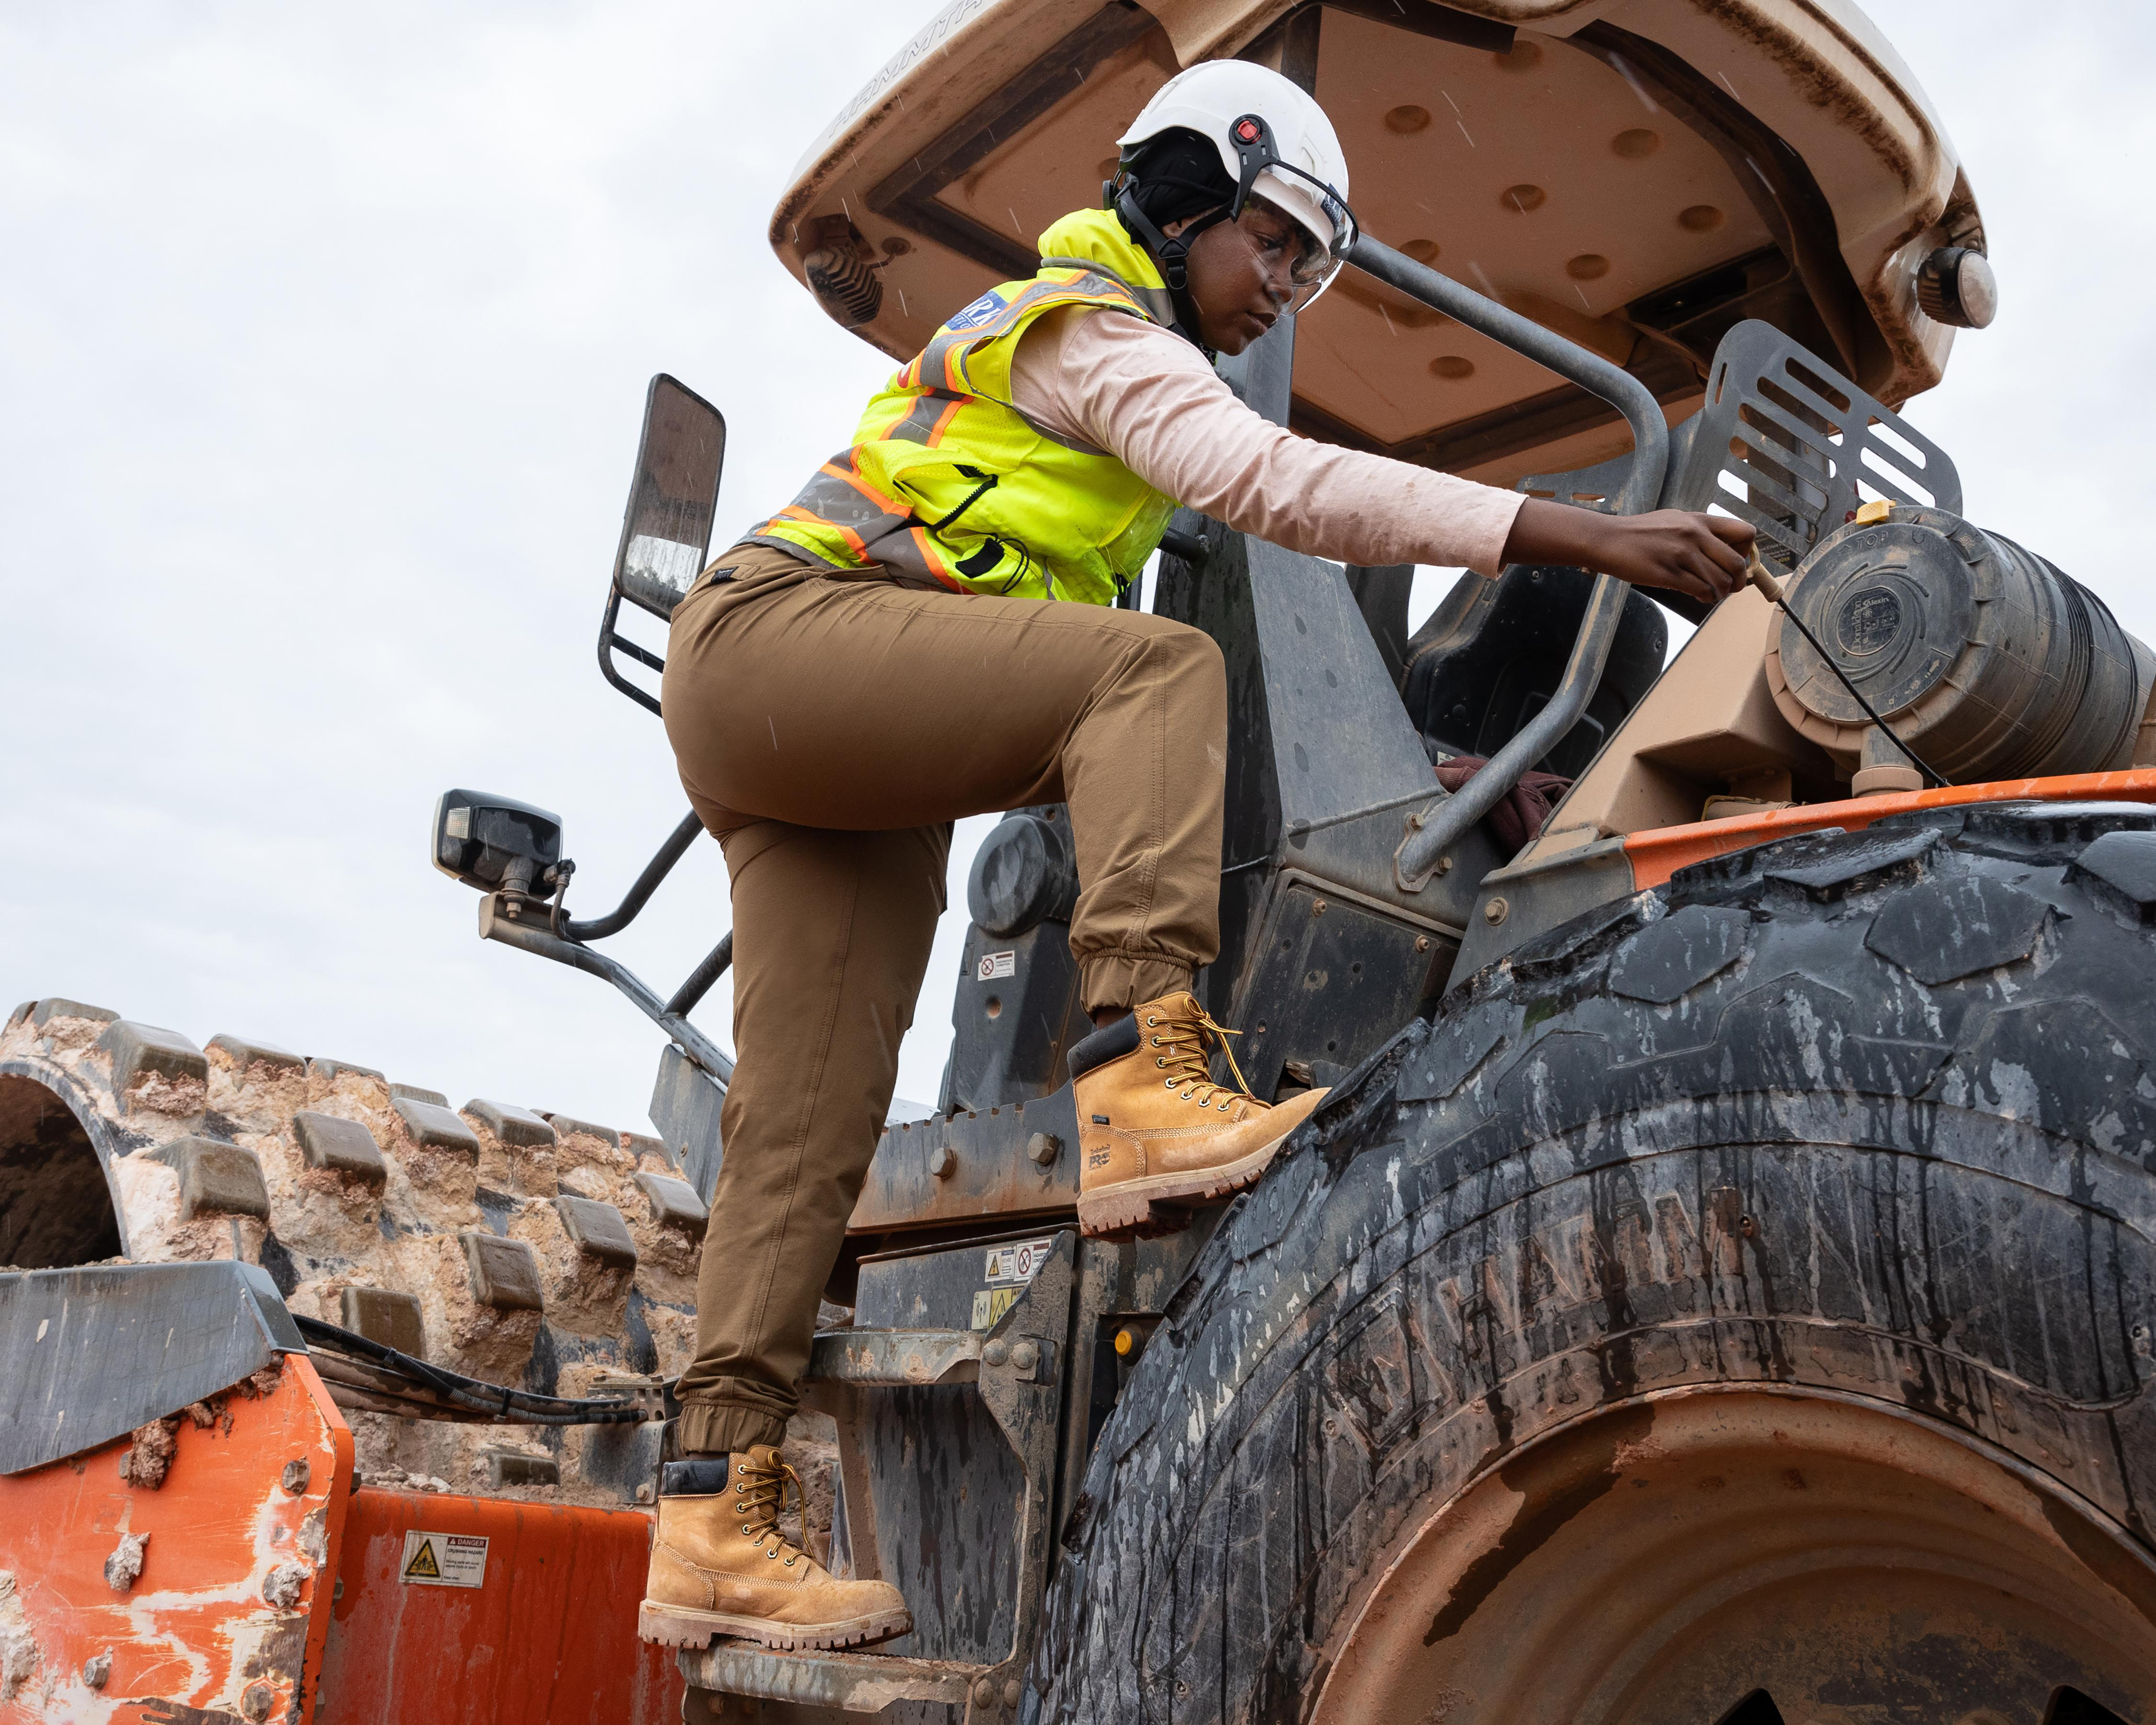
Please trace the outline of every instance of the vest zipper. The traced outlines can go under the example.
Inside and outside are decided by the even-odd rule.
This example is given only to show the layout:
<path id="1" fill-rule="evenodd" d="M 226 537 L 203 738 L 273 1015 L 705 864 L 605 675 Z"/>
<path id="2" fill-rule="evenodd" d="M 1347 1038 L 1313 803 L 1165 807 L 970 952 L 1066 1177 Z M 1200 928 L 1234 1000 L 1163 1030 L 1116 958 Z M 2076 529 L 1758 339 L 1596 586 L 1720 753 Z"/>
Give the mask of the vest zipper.
<path id="1" fill-rule="evenodd" d="M 931 533 L 938 532 L 963 515 L 981 496 L 998 485 L 1000 478 L 993 474 L 983 475 L 978 469 L 963 464 L 953 464 L 954 470 L 964 477 L 979 480 L 980 483 L 952 510 L 942 518 L 928 525 Z"/>

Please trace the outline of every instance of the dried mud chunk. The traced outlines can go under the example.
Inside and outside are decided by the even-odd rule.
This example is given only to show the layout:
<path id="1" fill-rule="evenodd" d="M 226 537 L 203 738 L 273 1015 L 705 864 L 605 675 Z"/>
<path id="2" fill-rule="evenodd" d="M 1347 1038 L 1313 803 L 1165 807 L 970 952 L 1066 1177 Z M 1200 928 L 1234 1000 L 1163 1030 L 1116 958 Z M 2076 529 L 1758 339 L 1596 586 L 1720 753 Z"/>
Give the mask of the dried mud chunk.
<path id="1" fill-rule="evenodd" d="M 106 1558 L 104 1564 L 104 1577 L 112 1592 L 124 1594 L 131 1590 L 141 1574 L 144 1560 L 144 1548 L 150 1536 L 147 1532 L 121 1534 L 114 1550 Z"/>
<path id="2" fill-rule="evenodd" d="M 124 1482 L 141 1489 L 153 1491 L 162 1488 L 169 1471 L 176 1447 L 177 1417 L 170 1417 L 152 1421 L 133 1432 L 131 1450 L 120 1460 L 120 1474 Z"/>
<path id="3" fill-rule="evenodd" d="M 265 1574 L 260 1589 L 260 1594 L 264 1601 L 277 1609 L 289 1610 L 297 1604 L 309 1572 L 302 1564 L 290 1563 L 275 1565 Z"/>

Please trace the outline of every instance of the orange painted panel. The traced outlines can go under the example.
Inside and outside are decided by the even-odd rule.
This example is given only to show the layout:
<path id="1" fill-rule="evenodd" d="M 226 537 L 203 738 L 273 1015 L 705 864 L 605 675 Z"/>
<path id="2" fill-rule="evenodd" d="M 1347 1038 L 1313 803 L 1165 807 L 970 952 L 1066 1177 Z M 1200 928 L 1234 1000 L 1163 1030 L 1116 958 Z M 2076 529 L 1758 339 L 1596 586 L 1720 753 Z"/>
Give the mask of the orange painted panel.
<path id="1" fill-rule="evenodd" d="M 129 1484 L 120 1473 L 126 1439 L 0 1482 L 0 1568 L 13 1582 L 0 1609 L 0 1722 L 215 1725 L 268 1718 L 303 1725 L 315 1715 L 310 1674 L 317 1671 L 328 1618 L 314 1608 L 335 1568 L 352 1455 L 351 1434 L 305 1358 L 290 1355 L 265 1394 L 235 1390 L 208 1399 L 209 1425 L 179 1419 L 168 1471 L 158 1489 Z M 108 1581 L 106 1564 L 129 1535 L 145 1536 L 138 1574 L 119 1589 Z M 104 1656 L 111 1661 L 100 1686 L 86 1681 L 85 1666 Z"/>
<path id="2" fill-rule="evenodd" d="M 1887 815 L 1914 809 L 2005 801 L 2063 801 L 2101 800 L 2156 802 L 2156 769 L 2137 770 L 1959 786 L 1790 808 L 1755 817 L 1661 829 L 1630 835 L 1624 843 L 1637 890 L 1661 885 L 1682 868 L 1761 843 L 1833 826 L 1857 830 Z"/>
<path id="3" fill-rule="evenodd" d="M 361 1488 L 351 1498 L 323 1681 L 322 1725 L 407 1725 L 416 1720 L 456 1721 L 460 1725 L 677 1725 L 684 1687 L 672 1653 L 638 1640 L 635 1619 L 645 1579 L 652 1517 L 647 1513 Z M 472 1546 L 448 1547 L 449 1538 L 487 1541 L 480 1586 L 427 1585 L 403 1579 L 409 1532 L 441 1537 L 419 1565 L 446 1569 L 475 1558 Z"/>

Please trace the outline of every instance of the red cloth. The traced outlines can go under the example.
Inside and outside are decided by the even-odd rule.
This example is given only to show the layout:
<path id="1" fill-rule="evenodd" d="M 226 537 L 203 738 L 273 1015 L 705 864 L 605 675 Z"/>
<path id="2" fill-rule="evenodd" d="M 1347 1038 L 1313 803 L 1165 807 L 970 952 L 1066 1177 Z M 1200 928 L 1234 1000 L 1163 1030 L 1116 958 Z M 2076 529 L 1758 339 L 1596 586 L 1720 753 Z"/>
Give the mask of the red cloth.
<path id="1" fill-rule="evenodd" d="M 1554 807 L 1571 785 L 1572 780 L 1554 774 L 1529 770 L 1485 818 L 1503 850 L 1514 854 L 1539 834 Z M 1486 757 L 1458 756 L 1435 767 L 1435 775 L 1442 788 L 1455 794 L 1487 763 Z"/>

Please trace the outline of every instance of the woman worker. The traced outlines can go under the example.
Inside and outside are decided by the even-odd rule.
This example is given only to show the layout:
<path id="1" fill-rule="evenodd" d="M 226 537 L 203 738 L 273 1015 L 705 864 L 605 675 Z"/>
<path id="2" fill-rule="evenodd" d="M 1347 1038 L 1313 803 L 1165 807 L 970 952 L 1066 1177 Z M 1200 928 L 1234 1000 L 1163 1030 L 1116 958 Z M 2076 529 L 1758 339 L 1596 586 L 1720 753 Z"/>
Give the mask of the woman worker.
<path id="1" fill-rule="evenodd" d="M 691 804 L 725 850 L 734 909 L 737 1070 L 722 1109 L 723 1153 L 699 1280 L 698 1358 L 680 1382 L 681 1461 L 665 1468 L 641 1633 L 674 1645 L 741 1635 L 778 1646 L 841 1647 L 905 1633 L 911 1620 L 890 1583 L 836 1579 L 778 1533 L 783 1442 L 824 1289 L 880 1133 L 943 899 L 952 821 L 977 813 L 1066 802 L 1081 883 L 1070 937 L 1096 1030 L 1070 1055 L 1081 1137 L 1080 1226 L 1091 1234 L 1129 1228 L 1155 1203 L 1247 1186 L 1322 1092 L 1274 1106 L 1210 1082 L 1212 1024 L 1189 991 L 1194 970 L 1215 957 L 1227 724 L 1224 661 L 1207 634 L 1111 602 L 1140 572 L 1178 502 L 1294 551 L 1358 564 L 1460 564 L 1490 577 L 1511 562 L 1578 566 L 1714 602 L 1741 578 L 1752 531 L 1738 521 L 1673 511 L 1620 517 L 1557 505 L 1293 435 L 1240 404 L 1209 362 L 1241 352 L 1326 285 L 1354 236 L 1336 134 L 1315 100 L 1277 73 L 1233 60 L 1200 64 L 1168 82 L 1125 135 L 1107 207 L 1066 215 L 1041 236 L 1041 270 L 964 306 L 868 404 L 851 447 L 827 461 L 793 501 L 718 558 L 675 613 L 662 692 L 665 722 Z"/>

